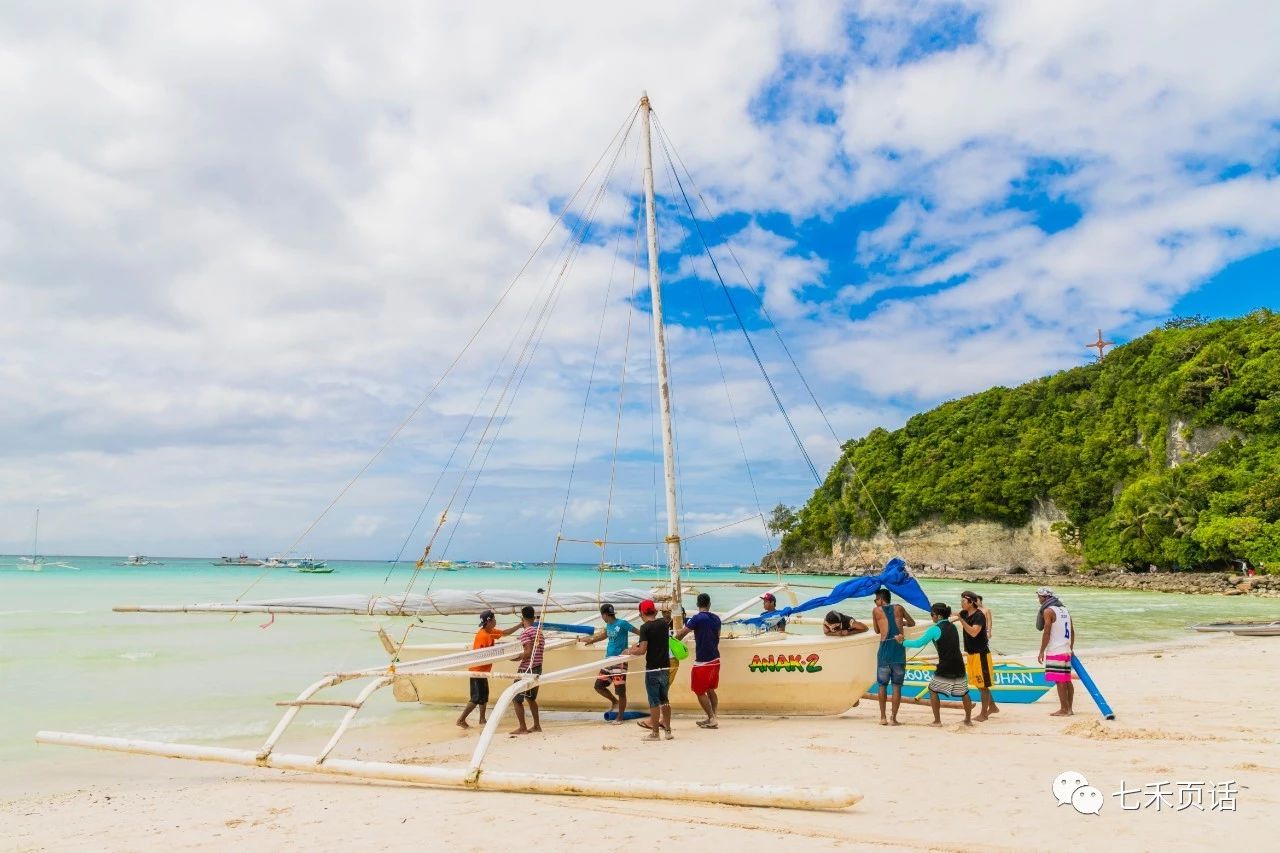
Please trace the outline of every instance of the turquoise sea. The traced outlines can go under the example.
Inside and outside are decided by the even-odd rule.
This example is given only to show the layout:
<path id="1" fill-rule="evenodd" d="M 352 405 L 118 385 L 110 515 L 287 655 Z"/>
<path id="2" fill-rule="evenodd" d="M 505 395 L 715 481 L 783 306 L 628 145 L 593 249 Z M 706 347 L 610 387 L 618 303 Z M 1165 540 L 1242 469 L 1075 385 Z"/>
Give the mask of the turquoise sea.
<path id="1" fill-rule="evenodd" d="M 212 566 L 209 558 L 162 558 L 164 566 L 130 567 L 114 565 L 121 557 L 53 557 L 79 569 L 47 568 L 40 573 L 16 571 L 14 557 L 0 559 L 0 762 L 40 761 L 53 747 L 36 748 L 31 737 L 40 728 L 159 740 L 253 743 L 264 738 L 281 714 L 273 702 L 290 699 L 325 672 L 385 664 L 386 657 L 374 632 L 380 624 L 398 639 L 410 620 L 345 616 L 251 616 L 112 613 L 112 605 L 232 601 L 257 581 L 245 598 L 336 593 L 391 593 L 405 590 L 413 567 L 374 562 L 332 561 L 333 575 L 307 575 L 281 569 Z M 1082 649 L 1157 642 L 1185 636 L 1187 624 L 1232 618 L 1280 618 L 1280 603 L 1272 600 L 1064 588 L 1061 596 L 1072 610 Z M 994 648 L 1006 654 L 1034 654 L 1036 599 L 1030 586 L 972 584 L 995 612 Z M 549 567 L 531 565 L 517 570 L 465 568 L 454 572 L 423 571 L 414 588 L 535 590 L 547 584 Z M 554 587 L 561 591 L 648 587 L 661 573 L 601 574 L 592 565 L 557 566 Z M 376 697 L 361 715 L 361 725 L 414 724 L 425 714 L 447 714 L 396 703 L 388 695 Z M 428 620 L 410 634 L 413 642 L 469 638 L 475 628 L 470 617 Z M 763 583 L 772 576 L 742 574 L 736 569 L 705 569 L 688 574 L 689 583 Z M 717 609 L 725 610 L 756 594 L 750 589 L 706 587 Z M 922 583 L 931 598 L 958 605 L 959 583 L 927 580 Z M 840 608 L 866 620 L 871 602 L 857 599 Z M 836 579 L 793 577 L 795 584 L 832 586 Z M 304 721 L 320 730 L 332 729 L 332 716 Z M 816 620 L 794 630 L 817 632 Z M 802 599 L 822 591 L 798 589 Z"/>

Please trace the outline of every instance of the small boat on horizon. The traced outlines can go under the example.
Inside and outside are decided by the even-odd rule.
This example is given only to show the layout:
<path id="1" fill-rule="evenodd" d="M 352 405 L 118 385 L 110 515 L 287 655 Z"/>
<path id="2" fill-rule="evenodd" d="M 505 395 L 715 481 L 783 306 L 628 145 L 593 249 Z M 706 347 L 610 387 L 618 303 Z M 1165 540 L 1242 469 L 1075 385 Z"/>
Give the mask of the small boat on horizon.
<path id="1" fill-rule="evenodd" d="M 164 562 L 151 560 L 145 556 L 141 555 L 130 555 L 123 561 L 118 561 L 113 563 L 113 565 L 120 566 L 136 567 L 145 566 L 163 566 Z"/>
<path id="2" fill-rule="evenodd" d="M 334 569 L 327 566 L 327 562 L 323 560 L 316 560 L 310 555 L 298 560 L 293 560 L 286 562 L 289 567 L 300 573 L 309 573 L 324 574 L 333 573 Z"/>
<path id="3" fill-rule="evenodd" d="M 252 558 L 242 552 L 236 557 L 221 556 L 217 561 L 210 563 L 215 566 L 239 566 L 258 567 L 264 565 L 264 561 Z"/>

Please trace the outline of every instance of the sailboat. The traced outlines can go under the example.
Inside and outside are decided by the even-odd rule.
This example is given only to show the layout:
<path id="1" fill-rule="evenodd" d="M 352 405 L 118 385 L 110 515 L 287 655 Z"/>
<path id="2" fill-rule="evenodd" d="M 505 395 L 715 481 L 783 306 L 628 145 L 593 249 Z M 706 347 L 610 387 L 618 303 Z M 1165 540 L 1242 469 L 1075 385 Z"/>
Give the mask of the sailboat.
<path id="1" fill-rule="evenodd" d="M 61 561 L 51 562 L 39 553 L 38 540 L 40 511 L 37 507 L 35 514 L 32 551 L 29 556 L 18 556 L 16 568 L 20 571 L 40 572 L 47 568 L 60 568 L 74 570 L 79 568 Z"/>
<path id="2" fill-rule="evenodd" d="M 143 555 L 128 555 L 124 561 L 117 561 L 112 565 L 128 567 L 163 566 L 164 562 L 151 559 Z"/>
<path id="3" fill-rule="evenodd" d="M 861 798 L 847 789 L 718 784 L 705 786 L 645 779 L 610 780 L 555 777 L 544 774 L 496 773 L 481 767 L 500 721 L 518 691 L 539 685 L 539 704 L 546 709 L 584 710 L 601 708 L 591 680 L 600 667 L 627 660 L 578 643 L 583 633 L 593 633 L 600 604 L 613 603 L 620 616 L 634 614 L 643 599 L 656 599 L 660 608 L 677 616 L 685 609 L 685 583 L 669 370 L 658 252 L 650 103 L 646 94 L 631 114 L 640 120 L 648 278 L 660 424 L 665 502 L 667 578 L 657 588 L 565 593 L 548 587 L 537 594 L 508 590 L 303 597 L 188 605 L 146 605 L 115 608 L 125 612 L 353 614 L 411 616 L 473 614 L 485 609 L 514 614 L 527 604 L 537 608 L 547 638 L 542 674 L 514 674 L 511 643 L 474 651 L 468 643 L 413 644 L 378 629 L 389 662 L 380 666 L 328 675 L 303 690 L 287 707 L 283 717 L 259 751 L 233 750 L 191 745 L 147 743 L 77 734 L 40 732 L 39 742 L 377 778 L 535 792 L 679 799 L 798 808 L 841 808 Z M 788 595 L 794 605 L 777 612 L 778 616 L 824 607 L 842 598 L 869 594 L 882 583 L 919 594 L 911 603 L 929 605 L 900 560 L 893 560 L 882 576 L 850 579 L 821 596 L 799 603 L 792 586 L 782 581 L 732 584 L 755 587 L 747 600 L 721 614 L 719 714 L 838 714 L 855 705 L 875 680 L 878 637 L 866 634 L 849 636 L 799 635 L 767 630 L 769 617 L 748 616 L 764 591 Z M 467 771 L 329 759 L 332 751 L 368 698 L 388 686 L 398 701 L 458 705 L 467 701 L 468 666 L 494 663 L 493 678 L 513 682 L 499 695 Z M 317 756 L 278 755 L 275 746 L 303 708 L 314 705 L 342 705 L 348 709 L 335 734 Z M 671 683 L 671 705 L 682 712 L 699 708 L 683 673 Z M 353 701 L 317 700 L 322 691 L 356 679 L 368 682 Z M 546 622 L 548 613 L 589 613 L 572 624 Z M 639 695 L 642 667 L 631 666 L 632 695 Z M 430 561 L 430 541 L 417 567 Z M 436 531 L 446 522 L 442 512 Z"/>
<path id="4" fill-rule="evenodd" d="M 758 605 L 761 592 L 785 593 L 802 610 L 793 588 L 780 578 L 752 590 L 751 597 L 721 614 L 726 624 L 721 642 L 721 714 L 837 714 L 853 706 L 875 681 L 878 637 L 865 635 L 838 637 L 767 631 L 738 620 Z M 684 559 L 678 508 L 678 489 L 669 367 L 659 264 L 649 101 L 645 96 L 639 105 L 648 281 L 651 308 L 665 503 L 667 576 L 657 589 L 624 591 L 634 606 L 636 596 L 661 598 L 677 616 L 686 607 L 684 573 L 690 566 Z M 470 649 L 468 644 L 446 643 L 414 644 L 382 632 L 379 639 L 397 672 L 392 691 L 400 701 L 457 704 L 467 701 L 467 685 L 458 679 L 436 677 L 434 672 L 415 673 L 404 665 L 454 657 Z M 397 611 L 394 596 L 325 597 L 312 606 L 305 597 L 224 604 L 166 606 L 167 612 L 335 613 L 347 603 L 350 613 L 396 612 L 409 615 L 467 612 L 455 610 L 456 602 L 418 601 L 406 593 Z M 599 699 L 588 682 L 546 684 L 539 702 L 548 709 L 578 710 L 598 707 Z M 572 637 L 553 637 L 544 660 L 544 671 L 579 667 L 600 659 L 600 649 L 571 642 Z M 517 612 L 521 594 L 501 590 L 476 593 L 471 613 L 487 607 L 498 612 Z M 670 694 L 674 709 L 695 710 L 699 707 L 685 677 L 675 679 Z M 514 664 L 498 662 L 497 673 L 509 673 Z M 498 568 L 495 562 L 475 561 L 472 566 Z M 697 590 L 710 589 L 715 581 L 698 581 Z M 544 608 L 557 599 L 536 602 Z M 640 676 L 631 675 L 638 691 Z M 929 605 L 921 591 L 917 600 Z M 275 557 L 266 566 L 281 562 Z"/>
<path id="5" fill-rule="evenodd" d="M 44 567 L 44 557 L 39 554 L 38 543 L 38 538 L 40 511 L 37 507 L 35 514 L 32 552 L 30 556 L 20 556 L 18 559 L 17 568 L 22 571 L 42 571 Z"/>

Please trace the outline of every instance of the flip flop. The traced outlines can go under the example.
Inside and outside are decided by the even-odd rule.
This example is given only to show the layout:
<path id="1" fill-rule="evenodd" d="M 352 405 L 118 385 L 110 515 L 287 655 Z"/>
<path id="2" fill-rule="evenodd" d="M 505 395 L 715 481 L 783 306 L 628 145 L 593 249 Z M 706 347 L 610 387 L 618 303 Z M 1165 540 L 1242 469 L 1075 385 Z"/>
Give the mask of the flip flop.
<path id="1" fill-rule="evenodd" d="M 647 719 L 641 719 L 637 721 L 637 725 L 642 728 L 653 732 L 653 727 Z"/>
<path id="2" fill-rule="evenodd" d="M 699 727 L 705 729 L 717 729 L 719 724 L 711 723 L 705 720 L 698 720 L 695 724 Z"/>

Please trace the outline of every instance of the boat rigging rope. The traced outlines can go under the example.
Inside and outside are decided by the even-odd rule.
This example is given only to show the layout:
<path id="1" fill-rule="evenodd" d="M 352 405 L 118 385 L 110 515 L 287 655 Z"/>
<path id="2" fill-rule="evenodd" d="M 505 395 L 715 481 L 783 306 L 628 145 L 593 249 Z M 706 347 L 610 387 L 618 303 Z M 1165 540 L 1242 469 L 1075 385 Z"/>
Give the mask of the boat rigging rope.
<path id="1" fill-rule="evenodd" d="M 839 447 L 843 444 L 799 366 L 768 311 L 763 298 L 752 282 L 729 242 L 724 240 L 724 246 L 740 272 L 745 286 L 758 301 L 760 310 L 818 412 Z M 651 113 L 658 130 L 658 137 L 670 166 L 672 154 L 680 165 L 692 188 L 710 219 L 715 219 L 706 200 L 696 185 L 690 172 L 679 154 L 678 150 L 655 113 Z M 755 356 L 756 352 L 730 294 L 724 283 L 714 259 L 703 235 L 702 227 L 693 211 L 692 206 L 677 173 L 677 182 L 696 229 L 732 309 Z M 881 524 L 896 544 L 897 538 L 878 506 L 869 488 L 857 469 L 850 460 L 849 466 Z M 823 483 L 793 428 L 792 432 L 817 482 Z M 784 410 L 783 416 L 790 428 L 791 423 Z M 773 387 L 766 373 L 765 378 L 772 392 Z"/>
<path id="2" fill-rule="evenodd" d="M 616 482 L 618 451 L 624 410 L 628 360 L 630 353 L 631 333 L 634 315 L 634 300 L 629 298 L 621 366 L 621 371 L 616 408 L 615 424 L 603 529 L 601 540 L 601 558 L 598 574 L 597 595 L 602 591 L 604 567 L 607 562 L 607 549 L 605 544 L 608 540 L 609 527 L 612 516 L 613 501 Z M 632 264 L 632 293 L 634 293 L 635 278 L 637 266 Z"/>
<path id="3" fill-rule="evenodd" d="M 445 511 L 452 506 L 470 471 L 490 429 L 498 422 L 493 436 L 481 460 L 459 514 L 459 519 L 464 515 L 491 453 L 505 424 L 512 405 L 532 364 L 533 359 L 549 326 L 560 297 L 564 292 L 569 270 L 587 240 L 594 221 L 595 214 L 606 193 L 614 172 L 631 133 L 628 127 L 628 132 L 617 146 L 608 168 L 598 187 L 594 196 L 577 224 L 573 240 L 568 247 L 550 293 L 545 301 L 513 366 L 512 371 L 450 499 Z M 455 523 L 444 546 L 446 553 L 458 528 Z"/>
<path id="4" fill-rule="evenodd" d="M 437 390 L 454 370 L 515 288 L 526 271 L 564 219 L 581 193 L 620 137 L 625 139 L 634 125 L 640 109 L 638 103 L 627 115 L 582 181 L 566 201 L 537 244 L 477 327 L 471 334 L 462 348 L 411 411 L 396 426 L 368 460 L 344 486 L 283 553 L 287 554 L 294 551 L 381 456 L 402 431 L 421 411 Z M 265 577 L 269 569 L 265 569 L 234 600 L 239 601 Z"/>
<path id="5" fill-rule="evenodd" d="M 726 401 L 756 508 L 760 518 L 768 551 L 775 550 L 773 538 L 767 524 L 746 448 L 723 363 L 714 326 L 704 293 L 701 288 L 694 288 L 697 292 L 707 324 L 710 341 L 721 379 L 721 384 L 726 396 Z M 668 167 L 668 190 L 672 185 L 670 178 L 675 177 L 673 162 L 669 157 L 665 160 Z"/>
<path id="6" fill-rule="evenodd" d="M 781 415 L 795 443 L 814 479 L 819 485 L 823 482 L 788 413 L 750 335 L 745 323 L 734 301 L 704 234 L 701 223 L 693 209 L 678 173 L 675 174 L 676 182 L 700 241 L 746 341 L 753 357 Z M 670 162 L 671 155 L 667 148 L 664 134 L 660 132 L 658 137 L 663 149 L 664 154 Z"/>
<path id="7" fill-rule="evenodd" d="M 542 305 L 481 434 L 446 506 L 446 512 L 451 508 L 473 468 L 475 472 L 458 517 L 463 517 L 503 428 L 508 421 L 508 415 L 545 334 L 567 281 L 567 274 L 588 236 L 596 210 L 605 194 L 610 179 L 622 150 L 620 145 L 591 204 L 584 213 L 574 242 L 564 259 L 550 292 Z M 446 554 L 458 529 L 456 522 L 445 544 Z M 492 429 L 493 437 L 486 446 L 484 441 Z M 475 462 L 483 447 L 484 453 L 476 467 Z"/>

